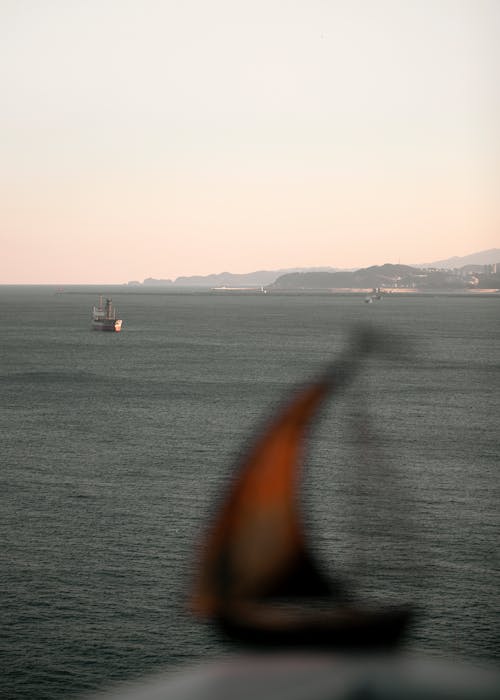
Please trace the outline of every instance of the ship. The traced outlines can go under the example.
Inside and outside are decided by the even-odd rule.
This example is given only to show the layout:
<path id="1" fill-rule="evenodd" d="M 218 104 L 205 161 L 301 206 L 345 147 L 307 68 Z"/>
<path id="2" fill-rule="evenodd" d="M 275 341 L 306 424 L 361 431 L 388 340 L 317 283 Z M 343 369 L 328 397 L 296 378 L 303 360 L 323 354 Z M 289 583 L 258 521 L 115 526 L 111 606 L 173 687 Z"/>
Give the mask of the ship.
<path id="1" fill-rule="evenodd" d="M 97 330 L 116 332 L 121 332 L 122 320 L 116 318 L 116 312 L 111 299 L 107 298 L 103 306 L 103 297 L 100 295 L 98 306 L 93 306 L 92 315 L 92 329 Z"/>

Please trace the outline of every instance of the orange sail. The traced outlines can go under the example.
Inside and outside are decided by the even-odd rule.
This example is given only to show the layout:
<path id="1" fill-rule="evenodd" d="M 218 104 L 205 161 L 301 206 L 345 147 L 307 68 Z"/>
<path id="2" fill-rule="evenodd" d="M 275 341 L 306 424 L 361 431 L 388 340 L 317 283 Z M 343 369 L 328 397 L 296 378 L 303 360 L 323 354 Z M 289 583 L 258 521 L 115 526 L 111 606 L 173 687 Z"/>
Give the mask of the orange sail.
<path id="1" fill-rule="evenodd" d="M 212 615 L 230 600 L 254 599 L 273 594 L 284 578 L 292 574 L 293 569 L 297 574 L 310 558 L 307 554 L 297 506 L 297 483 L 304 437 L 311 417 L 328 392 L 329 384 L 324 380 L 302 391 L 273 423 L 257 443 L 244 463 L 242 470 L 228 500 L 219 515 L 208 537 L 194 600 L 195 609 L 203 614 Z M 320 587 L 320 575 L 318 571 L 314 581 Z M 322 587 L 326 594 L 326 579 Z"/>

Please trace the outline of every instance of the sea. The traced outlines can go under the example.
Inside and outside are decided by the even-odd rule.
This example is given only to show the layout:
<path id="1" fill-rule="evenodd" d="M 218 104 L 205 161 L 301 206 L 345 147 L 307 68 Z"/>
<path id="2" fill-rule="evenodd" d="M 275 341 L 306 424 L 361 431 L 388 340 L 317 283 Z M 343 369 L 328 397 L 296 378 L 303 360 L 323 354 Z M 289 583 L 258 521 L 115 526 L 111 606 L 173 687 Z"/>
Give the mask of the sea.
<path id="1" fill-rule="evenodd" d="M 301 480 L 300 506 L 310 546 L 327 573 L 344 581 L 360 601 L 410 604 L 415 612 L 404 646 L 414 653 L 495 666 L 500 662 L 499 609 L 500 295 L 440 295 L 392 294 L 368 305 L 360 295 L 247 293 L 121 286 L 1 286 L 0 291 L 0 559 L 0 697 L 10 700 L 76 698 L 109 685 L 230 653 L 232 646 L 189 612 L 189 592 L 201 536 L 251 441 L 298 386 L 305 385 L 341 355 L 359 328 L 369 328 L 382 338 L 381 351 L 367 354 L 351 384 L 338 396 L 334 391 L 309 431 Z M 99 294 L 111 296 L 124 325 L 121 333 L 92 332 L 89 313 Z"/>

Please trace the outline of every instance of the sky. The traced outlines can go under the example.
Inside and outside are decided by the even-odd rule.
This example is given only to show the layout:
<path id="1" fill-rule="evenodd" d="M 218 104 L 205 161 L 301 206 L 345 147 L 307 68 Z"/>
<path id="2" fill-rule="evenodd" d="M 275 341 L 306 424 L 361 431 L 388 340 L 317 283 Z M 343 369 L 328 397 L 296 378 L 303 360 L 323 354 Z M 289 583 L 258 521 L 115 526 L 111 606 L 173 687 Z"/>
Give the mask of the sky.
<path id="1" fill-rule="evenodd" d="M 0 209 L 0 283 L 119 283 L 146 278 L 315 266 L 350 268 L 392 262 L 415 264 L 500 246 L 500 2 L 494 0 L 181 0 L 0 0 Z"/>

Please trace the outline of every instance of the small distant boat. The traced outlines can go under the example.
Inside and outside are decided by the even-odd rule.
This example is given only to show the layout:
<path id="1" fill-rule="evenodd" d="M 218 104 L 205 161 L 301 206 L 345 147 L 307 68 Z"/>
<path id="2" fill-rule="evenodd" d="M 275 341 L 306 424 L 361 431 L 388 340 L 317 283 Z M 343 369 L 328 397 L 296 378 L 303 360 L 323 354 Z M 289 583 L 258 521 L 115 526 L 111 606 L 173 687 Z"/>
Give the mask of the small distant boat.
<path id="1" fill-rule="evenodd" d="M 365 298 L 365 303 L 373 303 L 374 301 L 378 301 L 382 299 L 382 293 L 380 289 L 381 288 L 374 288 L 371 294 L 367 295 Z"/>
<path id="2" fill-rule="evenodd" d="M 121 332 L 122 320 L 116 318 L 116 311 L 112 303 L 112 300 L 107 298 L 103 306 L 103 297 L 100 295 L 98 306 L 93 306 L 92 317 L 92 326 L 93 330 L 98 330 L 116 332 Z"/>

